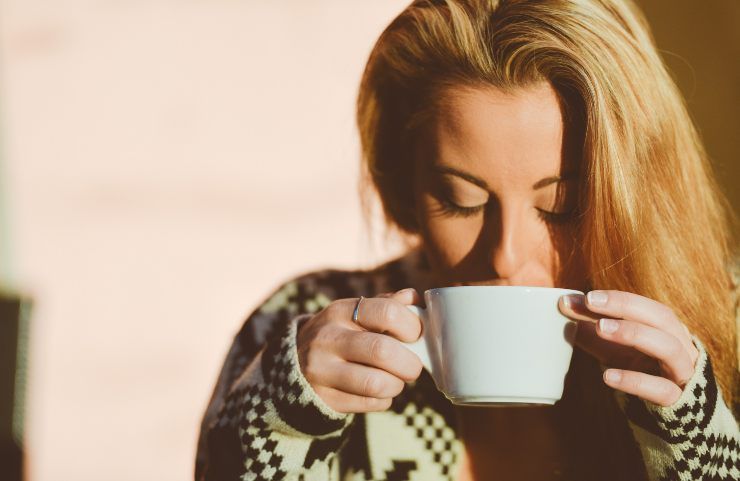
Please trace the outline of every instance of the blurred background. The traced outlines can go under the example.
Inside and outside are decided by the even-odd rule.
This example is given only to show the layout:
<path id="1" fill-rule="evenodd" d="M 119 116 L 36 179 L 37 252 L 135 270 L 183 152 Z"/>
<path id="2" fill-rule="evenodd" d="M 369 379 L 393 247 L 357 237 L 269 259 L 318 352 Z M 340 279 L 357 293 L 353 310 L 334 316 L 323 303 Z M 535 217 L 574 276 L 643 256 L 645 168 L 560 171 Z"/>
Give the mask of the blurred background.
<path id="1" fill-rule="evenodd" d="M 26 478 L 36 481 L 69 480 L 191 479 L 200 419 L 225 353 L 247 314 L 281 281 L 314 268 L 369 266 L 398 253 L 398 243 L 384 241 L 379 232 L 366 236 L 357 195 L 358 146 L 353 109 L 359 78 L 371 46 L 384 27 L 408 2 L 396 0 L 146 0 L 0 0 L 0 291 L 0 368 L 0 439 L 5 453 L 0 473 L 10 473 L 14 445 L 24 445 Z M 651 0 L 643 2 L 661 50 L 686 97 L 712 157 L 717 174 L 736 208 L 740 205 L 740 1 Z"/>

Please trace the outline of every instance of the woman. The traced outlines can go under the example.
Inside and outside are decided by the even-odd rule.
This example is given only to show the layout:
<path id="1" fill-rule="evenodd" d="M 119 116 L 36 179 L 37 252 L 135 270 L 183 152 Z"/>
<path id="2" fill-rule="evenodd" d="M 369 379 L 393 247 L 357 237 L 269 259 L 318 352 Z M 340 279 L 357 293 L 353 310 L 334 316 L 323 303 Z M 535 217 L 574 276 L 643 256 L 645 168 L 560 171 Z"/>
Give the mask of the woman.
<path id="1" fill-rule="evenodd" d="M 732 281 L 730 211 L 711 175 L 707 159 L 678 92 L 660 60 L 643 17 L 629 0 L 552 0 L 546 1 L 416 0 L 383 33 L 372 51 L 361 83 L 357 114 L 367 178 L 380 197 L 388 222 L 419 242 L 408 254 L 369 271 L 324 271 L 307 274 L 285 284 L 249 317 L 230 350 L 203 421 L 196 470 L 196 479 L 490 480 L 739 479 L 740 434 L 731 407 L 737 399 L 736 281 Z M 589 294 L 561 298 L 559 310 L 580 323 L 563 399 L 553 407 L 477 408 L 454 407 L 438 392 L 417 359 L 400 344 L 419 337 L 421 322 L 403 306 L 422 303 L 420 295 L 426 288 L 465 284 L 554 286 L 579 289 Z"/>

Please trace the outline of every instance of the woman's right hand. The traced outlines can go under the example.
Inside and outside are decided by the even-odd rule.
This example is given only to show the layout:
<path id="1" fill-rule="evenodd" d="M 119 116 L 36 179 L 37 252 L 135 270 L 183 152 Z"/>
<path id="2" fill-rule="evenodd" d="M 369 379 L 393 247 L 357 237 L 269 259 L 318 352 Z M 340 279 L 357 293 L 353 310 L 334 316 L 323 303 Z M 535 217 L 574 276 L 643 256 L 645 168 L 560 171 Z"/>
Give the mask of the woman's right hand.
<path id="1" fill-rule="evenodd" d="M 355 413 L 387 410 L 390 406 L 393 398 L 401 392 L 405 383 L 417 379 L 423 369 L 419 358 L 400 343 L 417 341 L 421 332 L 421 320 L 405 306 L 421 302 L 416 289 L 410 288 L 393 293 L 363 299 L 359 311 L 357 324 L 351 319 L 358 299 L 342 299 L 333 302 L 300 326 L 297 338 L 298 358 L 302 372 L 316 393 L 335 411 L 346 413 Z"/>

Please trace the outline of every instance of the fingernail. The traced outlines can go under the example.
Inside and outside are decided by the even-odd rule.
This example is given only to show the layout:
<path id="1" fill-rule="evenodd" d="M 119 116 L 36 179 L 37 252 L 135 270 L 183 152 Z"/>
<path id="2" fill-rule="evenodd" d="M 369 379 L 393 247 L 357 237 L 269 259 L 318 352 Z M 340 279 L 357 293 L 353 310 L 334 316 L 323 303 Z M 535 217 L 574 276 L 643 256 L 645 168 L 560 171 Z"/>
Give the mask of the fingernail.
<path id="1" fill-rule="evenodd" d="M 606 292 L 596 290 L 598 291 L 591 291 L 587 293 L 587 300 L 590 305 L 595 306 L 602 306 L 606 305 L 607 300 L 608 296 Z"/>
<path id="2" fill-rule="evenodd" d="M 619 326 L 619 322 L 617 320 L 604 318 L 599 320 L 599 329 L 603 332 L 609 334 L 613 333 L 617 330 Z"/>
<path id="3" fill-rule="evenodd" d="M 582 299 L 583 295 L 563 295 L 563 303 L 566 308 L 573 310 L 577 307 L 582 305 L 583 303 Z"/>
<path id="4" fill-rule="evenodd" d="M 410 291 L 415 290 L 412 288 L 404 288 L 399 290 L 394 294 L 400 294 L 405 292 L 406 291 Z"/>
<path id="5" fill-rule="evenodd" d="M 606 371 L 605 370 L 604 376 L 605 380 L 610 383 L 614 383 L 615 384 L 620 382 L 622 377 L 622 375 L 620 371 L 610 369 Z"/>

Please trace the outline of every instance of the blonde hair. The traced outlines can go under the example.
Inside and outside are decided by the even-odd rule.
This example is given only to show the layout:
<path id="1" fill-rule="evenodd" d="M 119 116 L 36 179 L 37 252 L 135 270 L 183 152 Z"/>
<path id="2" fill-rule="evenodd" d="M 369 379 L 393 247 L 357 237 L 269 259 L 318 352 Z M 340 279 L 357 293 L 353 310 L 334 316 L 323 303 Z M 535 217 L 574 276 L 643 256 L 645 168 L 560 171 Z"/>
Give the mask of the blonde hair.
<path id="1" fill-rule="evenodd" d="M 559 93 L 570 127 L 578 131 L 582 159 L 581 212 L 577 228 L 590 288 L 615 289 L 641 294 L 667 305 L 706 346 L 726 402 L 731 405 L 737 398 L 737 341 L 734 298 L 731 277 L 733 212 L 714 179 L 708 158 L 682 98 L 658 54 L 646 20 L 631 0 L 416 0 L 394 19 L 375 44 L 363 74 L 357 104 L 357 119 L 362 147 L 364 180 L 378 193 L 388 223 L 411 235 L 417 233 L 410 180 L 413 175 L 413 142 L 421 126 L 449 87 L 493 87 L 507 91 L 545 80 Z M 601 377 L 591 380 L 593 389 L 600 389 Z"/>

